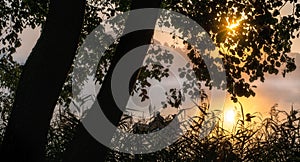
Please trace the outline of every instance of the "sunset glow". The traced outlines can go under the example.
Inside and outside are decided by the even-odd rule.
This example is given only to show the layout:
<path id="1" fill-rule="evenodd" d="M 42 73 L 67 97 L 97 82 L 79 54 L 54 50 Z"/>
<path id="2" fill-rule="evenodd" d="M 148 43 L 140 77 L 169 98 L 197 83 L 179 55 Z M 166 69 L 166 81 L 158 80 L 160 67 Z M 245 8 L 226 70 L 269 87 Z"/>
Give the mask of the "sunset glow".
<path id="1" fill-rule="evenodd" d="M 236 22 L 232 23 L 228 23 L 227 28 L 227 29 L 234 30 L 240 25 L 240 21 L 242 20 L 237 20 Z"/>
<path id="2" fill-rule="evenodd" d="M 227 27 L 228 29 L 233 30 L 239 26 L 239 22 L 231 24 L 230 23 Z"/>
<path id="3" fill-rule="evenodd" d="M 224 121 L 227 123 L 234 123 L 235 119 L 235 115 L 236 115 L 234 110 L 230 109 L 231 110 L 227 110 L 224 114 Z"/>

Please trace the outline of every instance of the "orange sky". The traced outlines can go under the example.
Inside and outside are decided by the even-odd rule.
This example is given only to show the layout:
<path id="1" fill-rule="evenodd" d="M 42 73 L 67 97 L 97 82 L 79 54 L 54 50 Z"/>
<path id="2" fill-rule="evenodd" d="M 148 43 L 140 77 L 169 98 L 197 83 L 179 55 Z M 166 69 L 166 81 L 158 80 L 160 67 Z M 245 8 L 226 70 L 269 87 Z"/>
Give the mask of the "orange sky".
<path id="1" fill-rule="evenodd" d="M 247 98 L 245 97 L 239 98 L 239 101 L 243 104 L 245 113 L 250 113 L 259 112 L 263 115 L 267 115 L 272 106 L 277 103 L 279 106 L 278 108 L 286 110 L 290 110 L 292 103 L 296 109 L 300 104 L 300 83 L 297 82 L 300 80 L 300 68 L 297 68 L 294 72 L 287 74 L 284 79 L 281 74 L 276 75 L 272 75 L 266 74 L 266 79 L 264 83 L 257 81 L 254 83 L 258 87 L 253 90 L 256 92 L 256 96 Z M 292 48 L 292 52 L 289 56 L 296 58 L 296 64 L 300 67 L 300 57 L 296 57 L 300 54 L 295 53 L 299 50 L 300 52 L 300 39 L 295 39 Z M 167 41 L 161 44 L 168 42 L 169 46 L 176 42 L 171 37 L 167 37 L 166 34 L 156 34 L 155 39 Z M 224 108 L 227 109 L 234 108 L 234 106 L 239 107 L 239 105 L 234 103 L 230 100 L 230 96 L 231 95 L 227 94 L 226 103 Z"/>
<path id="2" fill-rule="evenodd" d="M 256 82 L 258 87 L 255 91 L 256 93 L 256 97 L 244 98 L 240 98 L 240 100 L 244 106 L 245 112 L 249 112 L 251 113 L 256 112 L 260 112 L 265 115 L 275 103 L 279 103 L 279 108 L 282 108 L 288 111 L 293 103 L 296 109 L 300 107 L 300 68 L 298 68 L 295 71 L 289 74 L 283 79 L 281 75 L 273 76 L 267 76 L 265 83 Z M 40 34 L 39 28 L 34 30 L 30 29 L 25 29 L 21 36 L 22 42 L 22 46 L 16 50 L 18 51 L 14 55 L 15 60 L 24 63 L 28 55 L 35 44 Z M 300 39 L 294 39 L 292 49 L 292 56 L 296 58 L 296 64 L 300 67 L 300 58 L 297 53 L 300 53 Z M 225 109 L 234 107 L 234 104 L 230 100 L 228 95 Z M 291 12 L 291 6 L 288 5 L 282 9 L 286 14 Z M 172 39 L 168 40 L 166 37 L 160 38 L 158 35 L 156 39 L 165 39 L 169 44 L 175 43 Z M 239 107 L 238 105 L 235 106 Z"/>

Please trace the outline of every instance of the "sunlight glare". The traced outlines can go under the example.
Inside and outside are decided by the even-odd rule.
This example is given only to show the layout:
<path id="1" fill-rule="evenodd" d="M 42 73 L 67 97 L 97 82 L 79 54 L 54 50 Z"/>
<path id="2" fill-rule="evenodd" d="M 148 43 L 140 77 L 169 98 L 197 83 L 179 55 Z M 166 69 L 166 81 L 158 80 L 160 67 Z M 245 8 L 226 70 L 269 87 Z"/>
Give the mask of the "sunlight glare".
<path id="1" fill-rule="evenodd" d="M 236 23 L 232 23 L 231 25 L 230 22 L 227 26 L 228 29 L 233 30 L 239 26 L 240 25 L 238 20 L 237 22 L 236 20 Z"/>
<path id="2" fill-rule="evenodd" d="M 224 118 L 225 122 L 232 123 L 235 121 L 235 111 L 231 109 L 227 111 L 226 112 L 224 116 Z"/>

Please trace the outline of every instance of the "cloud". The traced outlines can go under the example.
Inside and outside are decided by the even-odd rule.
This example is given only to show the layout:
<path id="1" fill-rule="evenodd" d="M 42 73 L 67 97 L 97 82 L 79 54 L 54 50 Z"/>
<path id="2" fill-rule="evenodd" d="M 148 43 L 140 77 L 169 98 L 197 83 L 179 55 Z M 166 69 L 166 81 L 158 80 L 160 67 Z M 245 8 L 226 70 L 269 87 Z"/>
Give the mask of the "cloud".
<path id="1" fill-rule="evenodd" d="M 276 103 L 278 103 L 281 109 L 289 110 L 291 105 L 293 104 L 297 107 L 300 107 L 300 74 L 300 55 L 295 53 L 293 55 L 295 56 L 296 60 L 296 64 L 298 68 L 294 71 L 290 73 L 284 78 L 280 74 L 273 76 L 275 75 L 267 75 L 266 80 L 264 83 L 259 83 L 257 88 L 255 92 L 256 92 L 257 96 L 253 99 L 253 102 L 257 105 L 272 105 Z"/>

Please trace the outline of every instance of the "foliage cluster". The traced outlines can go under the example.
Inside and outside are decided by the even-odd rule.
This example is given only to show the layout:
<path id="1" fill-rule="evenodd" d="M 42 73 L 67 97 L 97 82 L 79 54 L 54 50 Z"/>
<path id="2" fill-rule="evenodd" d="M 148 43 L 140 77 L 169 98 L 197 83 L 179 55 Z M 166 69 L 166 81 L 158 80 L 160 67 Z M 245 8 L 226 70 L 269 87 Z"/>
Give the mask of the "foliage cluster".
<path id="1" fill-rule="evenodd" d="M 199 125 L 199 122 L 193 122 L 193 127 L 181 138 L 173 144 L 166 148 L 155 153 L 134 155 L 111 151 L 107 158 L 107 161 L 283 161 L 300 161 L 300 117 L 297 111 L 292 108 L 290 112 L 280 111 L 275 104 L 270 111 L 270 115 L 261 120 L 257 116 L 255 120 L 251 120 L 250 115 L 246 115 L 244 118 L 237 121 L 234 129 L 230 131 L 223 128 L 221 124 L 217 125 L 209 135 L 201 139 L 199 128 L 203 127 L 203 124 Z"/>
<path id="2" fill-rule="evenodd" d="M 163 8 L 170 9 L 188 16 L 197 22 L 208 32 L 218 48 L 222 56 L 226 70 L 228 86 L 227 91 L 232 94 L 234 101 L 237 97 L 244 96 L 248 97 L 256 95 L 253 90 L 255 80 L 265 81 L 265 73 L 279 74 L 280 69 L 283 76 L 292 71 L 296 68 L 294 59 L 288 56 L 292 45 L 291 38 L 299 37 L 300 19 L 300 6 L 296 0 L 273 0 L 269 1 L 261 0 L 243 0 L 239 1 L 223 0 L 189 0 L 172 0 L 164 1 Z M 182 160 L 193 161 L 300 161 L 299 118 L 296 111 L 292 109 L 290 113 L 283 112 L 273 107 L 269 117 L 257 123 L 246 118 L 237 122 L 235 131 L 229 132 L 218 125 L 209 136 L 199 139 L 197 130 L 192 130 L 171 146 L 156 153 L 144 155 L 133 155 L 111 152 L 108 157 L 108 161 L 135 160 L 151 161 L 155 160 L 160 161 L 177 161 Z M 12 60 L 12 55 L 21 44 L 19 36 L 26 27 L 35 28 L 44 24 L 48 10 L 49 0 L 44 0 L 36 2 L 31 0 L 6 0 L 0 2 L 0 96 L 0 145 L 2 140 L 3 133 L 8 121 L 8 117 L 13 104 L 16 89 L 22 66 Z M 67 144 L 72 138 L 75 129 L 79 122 L 67 109 L 63 110 L 60 106 L 67 107 L 71 100 L 71 84 L 69 76 L 66 82 L 58 102 L 59 112 L 55 114 L 51 124 L 48 136 L 47 155 L 49 161 L 60 161 Z M 104 19 L 111 17 L 117 12 L 129 11 L 130 2 L 126 0 L 103 1 L 89 0 L 86 9 L 84 23 L 81 33 L 81 41 Z M 202 74 L 201 80 L 209 80 L 208 73 L 204 70 L 206 65 L 191 47 L 188 56 L 195 67 L 196 74 Z M 102 71 L 96 72 L 100 83 L 111 58 L 110 54 L 102 60 L 103 64 L 98 66 Z M 293 5 L 293 12 L 286 16 L 281 16 L 281 9 L 289 2 Z M 143 84 L 147 83 L 146 77 L 156 77 L 146 70 L 140 78 Z M 230 24 L 239 22 L 239 26 L 233 30 L 228 28 Z M 199 127 L 204 127 L 198 123 L 193 123 Z M 160 70 L 164 68 L 156 67 Z M 283 115 L 284 119 L 280 120 Z"/>

